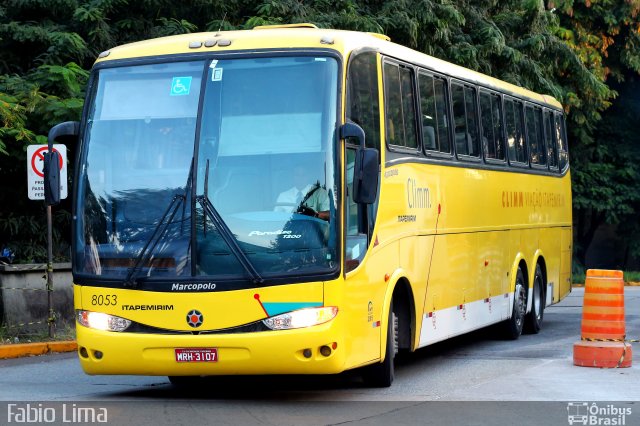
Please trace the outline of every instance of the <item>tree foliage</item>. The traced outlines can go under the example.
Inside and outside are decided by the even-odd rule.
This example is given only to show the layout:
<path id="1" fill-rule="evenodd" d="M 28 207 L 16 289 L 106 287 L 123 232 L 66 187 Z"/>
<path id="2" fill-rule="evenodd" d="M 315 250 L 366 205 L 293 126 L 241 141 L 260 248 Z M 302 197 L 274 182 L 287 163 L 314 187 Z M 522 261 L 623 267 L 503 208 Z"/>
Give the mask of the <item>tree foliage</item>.
<path id="1" fill-rule="evenodd" d="M 16 183 L 3 190 L 0 196 L 3 206 L 12 206 L 10 214 L 5 207 L 0 214 L 0 248 L 9 245 L 23 259 L 41 259 L 35 250 L 21 252 L 38 233 L 37 227 L 24 224 L 43 217 L 36 204 L 25 200 L 24 160 L 26 145 L 43 141 L 50 126 L 60 121 L 80 118 L 87 74 L 97 54 L 114 46 L 149 38 L 200 31 L 248 29 L 258 25 L 311 22 L 320 27 L 385 33 L 398 43 L 536 91 L 553 95 L 562 102 L 568 114 L 573 165 L 575 209 L 578 227 L 578 247 L 590 244 L 589 232 L 604 222 L 623 222 L 637 213 L 638 175 L 633 165 L 637 163 L 637 129 L 630 127 L 636 120 L 626 121 L 623 106 L 631 79 L 640 74 L 640 0 L 381 0 L 189 0 L 181 2 L 162 0 L 7 0 L 0 9 L 0 169 Z M 62 230 L 60 248 L 69 240 L 67 227 Z M 58 218 L 64 223 L 68 215 Z"/>
<path id="2" fill-rule="evenodd" d="M 595 120 L 583 128 L 580 121 L 569 127 L 575 139 L 572 149 L 574 189 L 574 215 L 577 258 L 583 265 L 586 260 L 586 252 L 601 224 L 621 224 L 622 238 L 630 253 L 637 253 L 638 230 L 628 223 L 639 223 L 640 176 L 637 171 L 637 165 L 640 158 L 640 125 L 637 119 L 639 110 L 640 88 L 637 83 L 640 71 L 640 0 L 557 0 L 549 5 L 558 8 L 561 18 L 561 27 L 558 34 L 596 78 L 606 83 L 615 100 L 610 100 L 614 105 L 602 114 L 602 106 L 592 113 Z M 583 106 L 593 101 L 589 97 L 577 97 L 578 102 Z M 623 264 L 611 266 L 622 267 L 627 266 Z"/>

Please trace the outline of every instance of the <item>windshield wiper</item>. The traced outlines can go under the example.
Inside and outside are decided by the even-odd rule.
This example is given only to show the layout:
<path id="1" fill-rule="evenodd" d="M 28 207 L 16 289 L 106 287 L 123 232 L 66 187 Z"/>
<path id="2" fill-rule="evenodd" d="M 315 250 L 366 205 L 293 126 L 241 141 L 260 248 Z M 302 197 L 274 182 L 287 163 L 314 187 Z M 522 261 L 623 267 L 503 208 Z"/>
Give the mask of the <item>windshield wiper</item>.
<path id="1" fill-rule="evenodd" d="M 157 245 L 161 241 L 173 219 L 178 211 L 180 206 L 186 199 L 186 195 L 175 194 L 169 205 L 162 216 L 159 222 L 155 227 L 151 237 L 147 240 L 145 245 L 135 260 L 134 265 L 128 274 L 124 282 L 124 287 L 137 287 L 137 283 L 136 279 L 143 267 L 151 258 Z M 166 220 L 168 215 L 170 219 Z"/>
<path id="2" fill-rule="evenodd" d="M 239 245 L 237 240 L 209 199 L 206 195 L 196 197 L 196 199 L 202 206 L 205 213 L 211 220 L 225 242 L 229 247 L 238 260 L 252 279 L 255 284 L 260 284 L 264 281 L 247 256 Z"/>
<path id="3" fill-rule="evenodd" d="M 206 234 L 206 217 L 208 216 L 219 233 L 245 270 L 251 277 L 254 284 L 262 284 L 264 280 L 260 275 L 239 245 L 237 239 L 228 227 L 217 210 L 213 205 L 208 197 L 208 186 L 209 164 L 209 160 L 207 160 L 206 167 L 205 183 L 204 194 L 196 197 L 196 201 L 200 203 L 203 208 L 205 215 L 204 220 L 205 232 Z"/>

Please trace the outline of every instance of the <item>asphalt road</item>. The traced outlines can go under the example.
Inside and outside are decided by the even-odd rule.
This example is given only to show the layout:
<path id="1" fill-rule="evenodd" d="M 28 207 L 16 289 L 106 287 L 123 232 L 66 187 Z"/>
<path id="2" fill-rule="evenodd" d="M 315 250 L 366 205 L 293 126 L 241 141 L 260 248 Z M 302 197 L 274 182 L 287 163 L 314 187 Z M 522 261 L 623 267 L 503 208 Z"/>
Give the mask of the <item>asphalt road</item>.
<path id="1" fill-rule="evenodd" d="M 495 330 L 489 328 L 422 349 L 398 361 L 395 384 L 389 389 L 372 389 L 364 387 L 358 375 L 351 373 L 328 377 L 304 376 L 272 376 L 219 378 L 206 382 L 201 389 L 174 389 L 165 377 L 87 376 L 82 372 L 75 353 L 0 361 L 0 411 L 0 424 L 13 423 L 20 408 L 31 408 L 33 413 L 52 407 L 47 413 L 57 415 L 54 421 L 71 420 L 76 407 L 103 407 L 109 410 L 109 424 L 359 424 L 542 424 L 568 424 L 568 414 L 582 414 L 590 409 L 577 405 L 596 401 L 599 410 L 591 408 L 600 417 L 609 419 L 598 424 L 640 424 L 640 385 L 640 368 L 637 364 L 625 369 L 602 369 L 572 366 L 572 346 L 579 338 L 583 289 L 575 289 L 562 303 L 546 308 L 542 333 L 535 335 L 524 335 L 515 342 L 495 338 Z M 640 287 L 626 287 L 627 335 L 631 338 L 640 338 Z M 630 409 L 622 423 L 610 423 L 624 409 Z"/>

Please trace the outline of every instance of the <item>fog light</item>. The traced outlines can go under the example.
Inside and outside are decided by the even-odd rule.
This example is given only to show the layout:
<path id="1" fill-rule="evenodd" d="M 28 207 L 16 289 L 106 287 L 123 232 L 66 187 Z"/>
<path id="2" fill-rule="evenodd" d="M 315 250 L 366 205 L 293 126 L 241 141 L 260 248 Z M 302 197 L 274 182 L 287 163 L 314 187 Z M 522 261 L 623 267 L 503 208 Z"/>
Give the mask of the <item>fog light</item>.
<path id="1" fill-rule="evenodd" d="M 323 356 L 327 357 L 332 354 L 330 353 L 332 352 L 330 347 L 325 345 L 320 348 L 320 352 Z"/>
<path id="2" fill-rule="evenodd" d="M 84 358 L 88 358 L 88 356 L 89 356 L 86 348 L 85 347 L 81 347 L 79 350 L 80 356 Z"/>
<path id="3" fill-rule="evenodd" d="M 100 351 L 94 351 L 94 354 L 95 358 L 99 360 L 102 359 L 103 355 L 104 354 Z"/>
<path id="4" fill-rule="evenodd" d="M 311 358 L 312 354 L 312 353 L 311 349 L 307 349 L 309 348 L 303 350 L 303 356 L 306 358 Z"/>

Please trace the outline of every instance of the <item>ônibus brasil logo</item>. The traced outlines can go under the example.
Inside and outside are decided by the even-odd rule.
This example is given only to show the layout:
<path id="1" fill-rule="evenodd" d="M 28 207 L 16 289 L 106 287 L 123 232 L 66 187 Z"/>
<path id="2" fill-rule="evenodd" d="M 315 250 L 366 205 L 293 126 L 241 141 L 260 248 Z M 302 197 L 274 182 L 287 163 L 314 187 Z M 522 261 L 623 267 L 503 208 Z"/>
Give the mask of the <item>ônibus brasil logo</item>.
<path id="1" fill-rule="evenodd" d="M 599 405 L 594 402 L 590 404 L 586 402 L 571 402 L 567 404 L 568 418 L 569 425 L 575 425 L 577 424 L 587 426 L 594 425 L 623 426 L 627 424 L 627 417 L 633 413 L 630 407 L 619 407 L 612 404 Z"/>
<path id="2" fill-rule="evenodd" d="M 196 328 L 200 326 L 203 322 L 204 319 L 202 314 L 200 311 L 193 309 L 187 315 L 187 322 L 191 327 Z"/>

